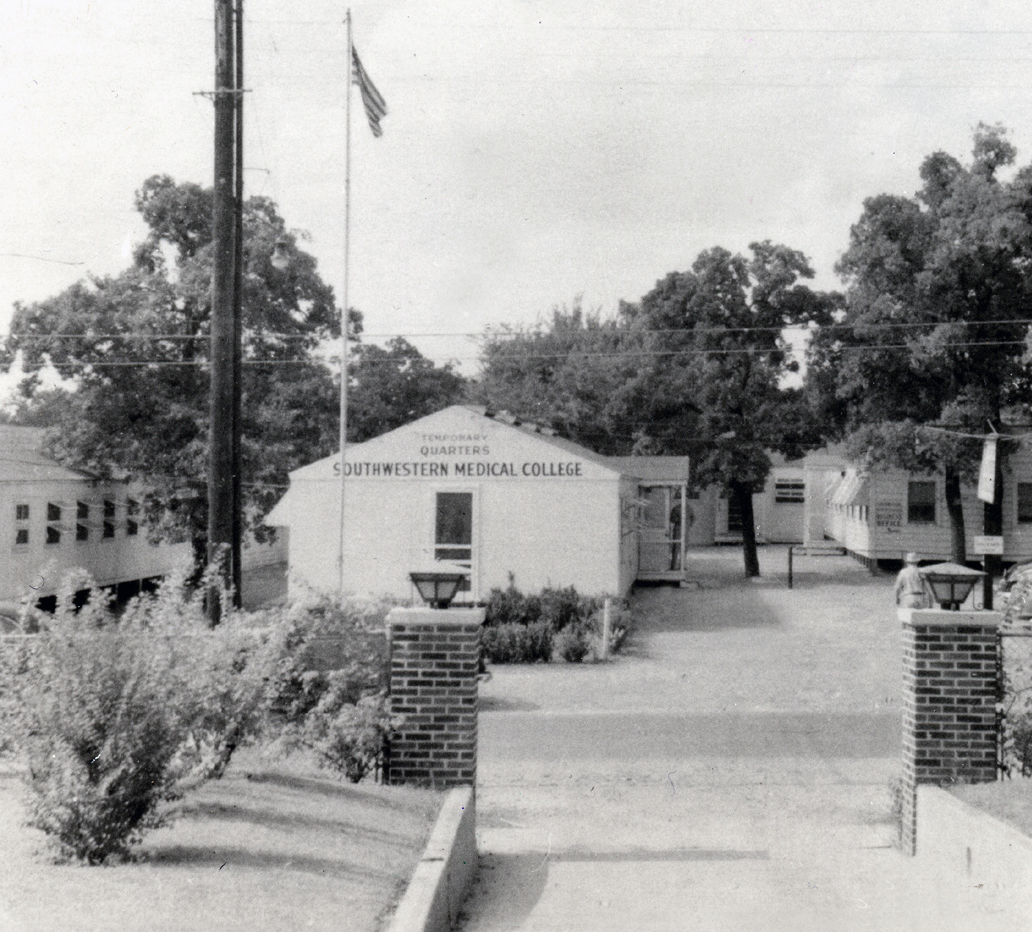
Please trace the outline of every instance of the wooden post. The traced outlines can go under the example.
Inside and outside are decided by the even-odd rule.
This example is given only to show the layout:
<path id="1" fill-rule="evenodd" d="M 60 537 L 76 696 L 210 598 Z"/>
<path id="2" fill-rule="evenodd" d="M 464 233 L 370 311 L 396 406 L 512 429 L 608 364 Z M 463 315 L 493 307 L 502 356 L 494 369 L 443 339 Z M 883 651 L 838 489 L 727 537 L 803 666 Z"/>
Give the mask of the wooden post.
<path id="1" fill-rule="evenodd" d="M 209 428 L 208 525 L 208 560 L 221 566 L 223 586 L 232 583 L 231 551 L 234 527 L 234 343 L 235 331 L 233 307 L 234 293 L 235 209 L 234 115 L 236 91 L 234 84 L 234 33 L 230 0 L 215 0 L 215 92 L 213 232 L 214 258 L 212 278 L 210 420 Z M 223 608 L 219 595 L 213 591 L 209 595 L 209 617 L 213 624 L 220 620 Z"/>
<path id="2" fill-rule="evenodd" d="M 232 477 L 233 493 L 233 521 L 230 554 L 234 607 L 242 608 L 242 538 L 243 534 L 241 456 L 242 345 L 243 323 L 242 295 L 243 287 L 243 57 L 243 0 L 234 0 L 234 30 L 235 56 L 233 84 L 236 92 L 233 96 L 234 106 L 234 250 L 233 273 L 233 403 L 232 411 L 233 427 Z"/>

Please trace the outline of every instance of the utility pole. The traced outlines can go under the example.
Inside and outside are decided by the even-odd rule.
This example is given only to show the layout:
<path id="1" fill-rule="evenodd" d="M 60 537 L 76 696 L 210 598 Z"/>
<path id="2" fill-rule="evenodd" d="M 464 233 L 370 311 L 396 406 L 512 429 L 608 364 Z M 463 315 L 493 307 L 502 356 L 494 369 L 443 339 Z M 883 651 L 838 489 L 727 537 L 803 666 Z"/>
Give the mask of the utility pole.
<path id="1" fill-rule="evenodd" d="M 234 354 L 233 377 L 233 526 L 230 558 L 234 605 L 237 609 L 242 606 L 242 557 L 241 548 L 243 532 L 241 477 L 242 331 L 243 247 L 243 102 L 244 98 L 243 7 L 244 0 L 234 0 L 235 90 L 233 97 L 235 108 L 234 133 L 235 150 L 234 169 L 235 173 L 234 196 L 234 277 L 233 286 Z"/>
<path id="2" fill-rule="evenodd" d="M 235 112 L 240 89 L 236 86 L 233 21 L 231 0 L 215 0 L 214 181 L 213 223 L 214 249 L 211 299 L 211 366 L 208 501 L 208 562 L 219 567 L 222 585 L 229 586 L 233 578 L 232 555 L 234 535 L 235 433 L 237 425 L 234 418 L 236 339 L 234 303 L 236 210 L 235 169 Z M 219 622 L 224 607 L 217 592 L 209 592 L 208 616 L 213 624 Z"/>

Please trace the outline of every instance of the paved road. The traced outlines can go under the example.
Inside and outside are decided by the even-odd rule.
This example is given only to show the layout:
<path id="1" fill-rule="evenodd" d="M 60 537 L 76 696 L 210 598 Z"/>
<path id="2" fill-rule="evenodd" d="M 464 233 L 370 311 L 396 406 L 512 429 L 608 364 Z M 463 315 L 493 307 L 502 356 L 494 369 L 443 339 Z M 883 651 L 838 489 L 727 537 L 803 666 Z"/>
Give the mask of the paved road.
<path id="1" fill-rule="evenodd" d="M 740 578 L 740 554 L 727 548 L 694 553 L 693 571 L 702 588 L 646 590 L 634 599 L 639 625 L 624 654 L 608 665 L 497 668 L 482 689 L 477 823 L 484 870 L 466 908 L 463 932 L 614 930 L 890 932 L 1026 929 L 990 891 L 972 890 L 930 876 L 895 849 L 889 785 L 899 766 L 899 635 L 891 603 L 891 579 L 873 576 L 843 557 L 797 561 L 796 587 L 790 592 L 779 578 L 784 550 L 763 550 L 765 581 L 750 584 Z"/>

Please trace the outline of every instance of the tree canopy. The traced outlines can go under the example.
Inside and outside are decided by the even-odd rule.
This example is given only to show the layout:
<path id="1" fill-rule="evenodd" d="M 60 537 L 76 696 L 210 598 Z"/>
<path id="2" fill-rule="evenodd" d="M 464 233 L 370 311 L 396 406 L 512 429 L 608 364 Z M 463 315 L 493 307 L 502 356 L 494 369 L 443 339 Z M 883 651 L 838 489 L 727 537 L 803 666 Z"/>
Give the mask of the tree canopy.
<path id="1" fill-rule="evenodd" d="M 167 539 L 192 539 L 199 558 L 204 551 L 207 508 L 212 190 L 159 175 L 146 180 L 135 197 L 149 233 L 134 250 L 132 265 L 117 276 L 83 280 L 53 298 L 17 307 L 0 362 L 8 371 L 19 356 L 26 375 L 19 389 L 16 419 L 50 426 L 49 450 L 63 462 L 101 477 L 126 477 L 143 482 L 152 533 Z M 242 325 L 241 467 L 245 521 L 262 536 L 261 520 L 286 488 L 288 471 L 338 449 L 339 380 L 322 359 L 327 341 L 340 336 L 340 321 L 332 290 L 319 276 L 315 259 L 301 248 L 304 236 L 288 229 L 272 200 L 251 196 L 244 205 Z M 441 402 L 461 379 L 447 367 L 439 371 L 406 343 L 385 350 L 359 345 L 351 388 L 359 433 L 407 419 L 423 386 L 434 385 L 424 404 Z M 49 362 L 72 384 L 71 390 L 47 390 L 39 374 Z M 292 261 L 286 270 L 275 269 L 269 258 L 278 239 L 287 242 Z M 362 315 L 349 310 L 350 333 L 361 335 Z"/>
<path id="2" fill-rule="evenodd" d="M 643 334 L 645 351 L 638 376 L 627 393 L 640 420 L 636 445 L 643 450 L 690 455 L 695 488 L 715 485 L 736 502 L 741 515 L 746 575 L 759 575 L 752 496 L 763 489 L 772 466 L 769 450 L 798 457 L 821 436 L 799 389 L 785 387 L 786 377 L 798 369 L 785 336 L 786 327 L 818 326 L 829 322 L 837 297 L 814 291 L 804 283 L 814 274 L 804 255 L 785 246 L 767 241 L 750 245 L 750 256 L 735 255 L 719 247 L 700 253 L 689 272 L 670 273 L 636 305 L 623 307 L 630 328 Z"/>
<path id="3" fill-rule="evenodd" d="M 546 425 L 597 452 L 612 456 L 631 452 L 635 425 L 623 402 L 624 390 L 637 374 L 640 364 L 639 340 L 617 321 L 602 321 L 598 312 L 586 312 L 578 298 L 571 307 L 554 307 L 550 319 L 534 327 L 503 326 L 487 332 L 481 339 L 481 370 L 472 390 L 474 400 L 498 411 L 506 410 L 525 419 Z"/>
<path id="4" fill-rule="evenodd" d="M 349 361 L 348 409 L 347 427 L 349 442 L 361 442 L 401 426 L 409 422 L 465 400 L 466 396 L 466 381 L 449 363 L 439 367 L 421 355 L 418 350 L 402 337 L 393 337 L 385 348 L 372 344 L 358 344 L 352 350 Z"/>
<path id="5" fill-rule="evenodd" d="M 1029 374 L 1024 360 L 1032 251 L 1032 168 L 1021 169 L 1010 181 L 1001 179 L 1000 171 L 1011 166 L 1017 153 L 1001 127 L 980 125 L 974 134 L 973 159 L 967 166 L 942 151 L 925 158 L 920 171 L 923 185 L 914 198 L 885 194 L 867 199 L 837 268 L 847 285 L 844 313 L 836 326 L 819 333 L 812 348 L 808 391 L 848 440 L 851 452 L 869 462 L 943 475 L 953 537 L 953 560 L 965 561 L 961 486 L 976 473 L 982 445 L 966 436 L 1004 429 L 1003 412 L 1028 398 Z M 998 501 L 988 522 L 998 524 L 1002 518 Z"/>
<path id="6" fill-rule="evenodd" d="M 747 257 L 717 247 L 700 253 L 690 271 L 670 273 L 636 304 L 623 303 L 618 319 L 606 323 L 580 309 L 554 311 L 549 325 L 531 330 L 507 329 L 486 334 L 483 344 L 480 397 L 484 402 L 545 423 L 600 452 L 690 455 L 695 489 L 714 484 L 734 498 L 742 514 L 746 575 L 759 574 L 751 494 L 762 489 L 772 465 L 767 450 L 799 453 L 819 436 L 801 390 L 785 388 L 784 380 L 795 368 L 784 328 L 829 323 L 836 297 L 812 291 L 804 282 L 814 275 L 803 254 L 782 245 L 754 242 Z"/>

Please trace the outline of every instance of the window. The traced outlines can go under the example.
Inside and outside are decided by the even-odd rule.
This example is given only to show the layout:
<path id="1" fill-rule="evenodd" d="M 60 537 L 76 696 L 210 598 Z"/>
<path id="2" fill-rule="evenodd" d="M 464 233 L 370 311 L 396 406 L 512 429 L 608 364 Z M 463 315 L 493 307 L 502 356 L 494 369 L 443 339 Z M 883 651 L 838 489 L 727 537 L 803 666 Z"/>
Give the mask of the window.
<path id="1" fill-rule="evenodd" d="M 60 505 L 55 503 L 48 503 L 47 510 L 46 544 L 51 545 L 61 544 L 61 525 L 62 509 Z"/>
<path id="2" fill-rule="evenodd" d="M 908 486 L 908 494 L 907 517 L 908 523 L 936 523 L 936 486 L 934 480 L 930 481 L 909 481 Z"/>
<path id="3" fill-rule="evenodd" d="M 127 536 L 135 536 L 138 532 L 138 524 L 136 517 L 139 511 L 139 503 L 133 499 L 127 499 L 126 506 L 126 511 L 127 515 L 126 522 L 126 532 Z"/>
<path id="4" fill-rule="evenodd" d="M 16 528 L 15 529 L 15 546 L 23 547 L 28 545 L 30 537 L 29 532 L 28 523 L 30 511 L 28 504 L 16 504 L 15 509 Z"/>
<path id="5" fill-rule="evenodd" d="M 436 512 L 434 558 L 438 561 L 450 561 L 472 569 L 472 493 L 466 492 L 450 493 L 436 493 Z M 467 592 L 471 590 L 471 579 L 467 576 L 460 585 L 459 592 Z"/>
<path id="6" fill-rule="evenodd" d="M 1032 483 L 1027 483 L 1019 482 L 1017 485 L 1017 521 L 1020 523 L 1032 523 Z"/>
<path id="7" fill-rule="evenodd" d="M 89 540 L 89 526 L 88 526 L 90 507 L 87 503 L 80 501 L 77 504 L 77 511 L 76 516 L 77 520 L 76 529 L 76 541 L 83 542 Z"/>
<path id="8" fill-rule="evenodd" d="M 740 534 L 743 530 L 743 525 L 741 509 L 737 496 L 733 495 L 729 495 L 727 499 L 728 505 L 727 532 L 730 534 Z"/>
<path id="9" fill-rule="evenodd" d="M 804 503 L 805 497 L 805 484 L 803 480 L 799 479 L 784 479 L 775 481 L 775 504 L 800 504 Z"/>
<path id="10" fill-rule="evenodd" d="M 105 499 L 103 503 L 103 524 L 102 537 L 107 540 L 115 537 L 115 522 L 116 506 L 114 501 L 110 499 Z"/>
<path id="11" fill-rule="evenodd" d="M 434 555 L 436 560 L 457 562 L 471 566 L 472 548 L 472 493 L 467 492 L 457 493 L 437 493 L 436 504 L 436 518 Z"/>

